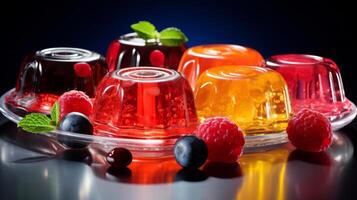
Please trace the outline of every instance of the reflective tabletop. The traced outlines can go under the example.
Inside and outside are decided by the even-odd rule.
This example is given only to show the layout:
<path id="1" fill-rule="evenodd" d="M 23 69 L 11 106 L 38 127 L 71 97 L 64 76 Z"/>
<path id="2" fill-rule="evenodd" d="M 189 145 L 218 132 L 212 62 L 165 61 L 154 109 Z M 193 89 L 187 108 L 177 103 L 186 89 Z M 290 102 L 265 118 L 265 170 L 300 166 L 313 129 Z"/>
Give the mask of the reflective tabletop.
<path id="1" fill-rule="evenodd" d="M 206 200 L 253 199 L 347 199 L 356 199 L 357 195 L 354 186 L 357 182 L 357 163 L 354 153 L 354 144 L 357 144 L 357 129 L 354 123 L 335 133 L 333 144 L 327 152 L 317 153 L 306 153 L 295 149 L 288 144 L 280 145 L 261 152 L 245 153 L 236 164 L 225 165 L 214 163 L 206 163 L 200 170 L 192 171 L 182 170 L 173 159 L 157 160 L 145 160 L 135 161 L 127 168 L 119 171 L 109 168 L 105 161 L 105 152 L 92 148 L 77 150 L 67 150 L 55 141 L 39 135 L 26 133 L 18 130 L 15 124 L 1 116 L 0 135 L 0 200 L 25 199 L 29 200 L 36 199 L 103 199 L 107 200 L 114 199 L 202 199 Z"/>

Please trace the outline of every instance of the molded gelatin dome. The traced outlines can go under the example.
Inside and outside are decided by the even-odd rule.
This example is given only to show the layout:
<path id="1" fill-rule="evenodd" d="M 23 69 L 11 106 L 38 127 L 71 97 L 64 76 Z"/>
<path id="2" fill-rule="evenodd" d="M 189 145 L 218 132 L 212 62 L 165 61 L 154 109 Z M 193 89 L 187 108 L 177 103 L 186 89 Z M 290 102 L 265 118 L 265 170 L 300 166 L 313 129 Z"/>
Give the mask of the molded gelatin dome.
<path id="1" fill-rule="evenodd" d="M 120 36 L 120 38 L 112 41 L 108 48 L 106 56 L 106 60 L 109 66 L 110 71 L 118 69 L 130 67 L 145 66 L 163 67 L 165 68 L 177 70 L 178 65 L 182 56 L 186 49 L 185 44 L 182 44 L 178 46 L 165 46 L 160 43 L 154 39 L 145 40 L 141 38 L 140 39 L 136 33 L 131 33 Z"/>
<path id="2" fill-rule="evenodd" d="M 266 66 L 279 72 L 285 79 L 288 85 L 290 95 L 292 101 L 293 111 L 296 112 L 304 108 L 309 108 L 320 112 L 326 115 L 331 120 L 339 119 L 350 112 L 352 107 L 350 101 L 345 96 L 345 94 L 341 75 L 338 67 L 332 60 L 324 58 L 318 56 L 298 54 L 287 54 L 285 55 L 279 55 L 273 56 L 267 60 Z"/>
<path id="3" fill-rule="evenodd" d="M 195 129 L 197 125 L 197 119 L 192 90 L 186 80 L 176 71 L 163 68 L 149 67 L 133 67 L 114 71 L 106 76 L 100 84 L 98 88 L 94 105 L 94 110 L 92 118 L 97 135 L 101 135 L 117 137 L 122 137 L 143 139 L 148 138 L 156 139 L 161 138 L 176 138 L 182 135 L 191 134 Z"/>
<path id="4" fill-rule="evenodd" d="M 233 65 L 264 66 L 264 60 L 260 53 L 253 49 L 241 46 L 236 45 L 224 44 L 212 44 L 210 45 L 206 45 L 196 46 L 188 49 L 183 55 L 178 69 L 188 81 L 193 88 L 195 87 L 196 81 L 203 72 L 208 69 L 215 67 Z"/>
<path id="5" fill-rule="evenodd" d="M 108 71 L 108 68 L 103 57 L 96 53 L 83 49 L 75 48 L 61 47 L 59 48 L 51 48 L 38 51 L 34 54 L 28 55 L 22 62 L 19 75 L 17 81 L 16 88 L 6 99 L 6 103 L 12 108 L 16 110 L 21 110 L 27 112 L 34 112 L 49 113 L 53 103 L 57 100 L 60 95 L 67 91 L 74 89 L 84 91 L 89 97 L 94 97 L 97 84 L 98 84 Z M 76 71 L 75 66 L 77 64 L 82 65 L 85 69 L 85 74 L 81 73 L 82 68 Z"/>
<path id="6" fill-rule="evenodd" d="M 287 87 L 283 77 L 278 73 L 268 68 L 245 66 L 222 66 L 208 69 L 204 72 L 197 81 L 194 93 L 197 112 L 200 119 L 216 116 L 225 116 L 237 123 L 243 129 L 246 134 L 273 133 L 284 131 L 291 111 Z"/>

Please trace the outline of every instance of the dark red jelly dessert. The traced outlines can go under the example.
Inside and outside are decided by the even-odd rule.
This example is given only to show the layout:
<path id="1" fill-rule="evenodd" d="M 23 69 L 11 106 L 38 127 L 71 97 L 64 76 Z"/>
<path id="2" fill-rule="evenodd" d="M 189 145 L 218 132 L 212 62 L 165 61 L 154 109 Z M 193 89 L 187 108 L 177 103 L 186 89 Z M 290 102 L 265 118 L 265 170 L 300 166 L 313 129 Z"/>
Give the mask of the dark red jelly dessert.
<path id="1" fill-rule="evenodd" d="M 26 56 L 21 65 L 20 72 L 17 81 L 16 88 L 6 99 L 6 103 L 13 109 L 18 110 L 23 110 L 26 112 L 34 112 L 49 113 L 53 103 L 57 100 L 60 95 L 69 90 L 79 90 L 85 92 L 89 97 L 94 97 L 96 87 L 108 71 L 108 68 L 103 57 L 96 53 L 83 49 L 62 47 L 60 48 L 51 48 L 38 51 L 36 53 Z"/>
<path id="2" fill-rule="evenodd" d="M 109 66 L 110 71 L 112 70 L 124 68 L 128 67 L 147 66 L 162 67 L 177 70 L 181 57 L 186 49 L 185 45 L 183 44 L 179 46 L 165 46 L 159 43 L 154 39 L 145 40 L 138 37 L 136 33 L 130 33 L 120 37 L 120 38 L 113 41 L 110 45 L 107 52 L 106 59 Z"/>

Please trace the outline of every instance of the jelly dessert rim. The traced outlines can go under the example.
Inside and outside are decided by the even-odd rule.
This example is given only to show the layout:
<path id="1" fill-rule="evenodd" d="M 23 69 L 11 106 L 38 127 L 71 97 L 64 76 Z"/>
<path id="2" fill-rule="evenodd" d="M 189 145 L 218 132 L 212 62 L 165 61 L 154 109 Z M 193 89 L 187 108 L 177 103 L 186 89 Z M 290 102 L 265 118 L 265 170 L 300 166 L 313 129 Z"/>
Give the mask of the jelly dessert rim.
<path id="1" fill-rule="evenodd" d="M 278 55 L 274 55 L 267 59 L 266 64 L 268 66 L 279 67 L 277 66 L 286 65 L 301 66 L 314 65 L 319 64 L 327 62 L 326 61 L 324 57 L 308 54 L 280 54 Z M 297 57 L 305 60 L 297 61 L 291 61 L 287 59 L 292 57 Z"/>
<path id="2" fill-rule="evenodd" d="M 224 80 L 228 79 L 232 79 L 236 80 L 253 77 L 258 76 L 261 74 L 266 73 L 276 73 L 275 71 L 271 69 L 258 66 L 240 65 L 223 65 L 225 66 L 220 66 L 211 68 L 205 71 L 206 75 L 217 79 L 224 79 Z M 241 69 L 244 68 L 252 71 L 252 73 L 248 74 L 242 74 L 238 73 L 239 69 Z M 234 72 L 228 72 L 222 70 L 227 68 L 234 68 L 237 70 Z"/>
<path id="3" fill-rule="evenodd" d="M 100 54 L 84 49 L 80 48 L 68 47 L 55 47 L 51 48 L 48 48 L 40 50 L 36 52 L 36 56 L 38 56 L 46 60 L 48 60 L 60 62 L 87 62 L 99 59 L 100 58 Z"/>
<path id="4" fill-rule="evenodd" d="M 205 53 L 203 53 L 199 51 L 196 50 L 200 48 L 206 50 L 213 50 L 214 48 L 221 47 L 231 47 L 243 50 L 247 50 L 252 51 L 258 54 L 259 54 L 259 52 L 253 48 L 248 47 L 240 45 L 234 44 L 217 43 L 217 44 L 198 45 L 192 47 L 187 50 L 187 54 L 189 54 L 197 57 L 210 58 L 225 58 L 225 56 L 221 55 L 216 55 Z M 241 53 L 240 51 L 223 51 L 226 52 L 230 52 Z"/>
<path id="5" fill-rule="evenodd" d="M 121 80 L 128 81 L 145 83 L 160 82 L 165 82 L 174 80 L 180 77 L 180 75 L 177 71 L 169 69 L 163 68 L 154 67 L 146 66 L 141 66 L 137 67 L 134 67 L 124 68 L 117 70 L 113 71 L 111 76 L 114 78 Z"/>
<path id="6" fill-rule="evenodd" d="M 128 33 L 120 36 L 119 37 L 117 40 L 120 42 L 118 43 L 134 46 L 144 46 L 151 45 L 164 46 L 156 39 L 150 39 L 146 40 L 142 38 L 139 37 L 137 33 L 133 32 L 132 33 Z M 177 46 L 166 46 L 164 47 L 171 48 L 177 48 Z M 132 39 L 139 39 L 137 40 L 130 40 Z"/>

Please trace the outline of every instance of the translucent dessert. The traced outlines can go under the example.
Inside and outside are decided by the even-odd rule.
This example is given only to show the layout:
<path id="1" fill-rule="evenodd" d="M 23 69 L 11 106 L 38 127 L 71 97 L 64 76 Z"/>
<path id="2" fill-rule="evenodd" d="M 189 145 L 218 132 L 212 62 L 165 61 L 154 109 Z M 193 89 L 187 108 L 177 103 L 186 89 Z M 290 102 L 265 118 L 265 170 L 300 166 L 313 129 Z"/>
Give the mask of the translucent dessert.
<path id="1" fill-rule="evenodd" d="M 103 80 L 98 87 L 94 104 L 94 110 L 92 118 L 97 135 L 103 135 L 115 137 L 121 137 L 145 139 L 173 138 L 192 133 L 195 129 L 197 125 L 197 117 L 194 102 L 192 89 L 187 82 L 178 72 L 169 69 L 152 67 L 132 67 L 114 71 L 107 75 Z"/>
<path id="2" fill-rule="evenodd" d="M 22 62 L 19 75 L 17 81 L 16 88 L 6 99 L 6 103 L 12 108 L 16 110 L 21 110 L 27 112 L 34 112 L 49 113 L 53 103 L 57 100 L 60 95 L 65 92 L 73 89 L 80 90 L 84 92 L 91 97 L 94 97 L 97 84 L 98 84 L 108 71 L 108 68 L 103 57 L 96 53 L 85 49 L 61 47 L 59 48 L 52 48 L 40 50 L 33 54 L 28 55 Z"/>
<path id="3" fill-rule="evenodd" d="M 204 71 L 213 67 L 221 66 L 236 65 L 259 66 L 264 66 L 264 60 L 260 53 L 253 49 L 241 46 L 236 45 L 224 44 L 212 44 L 210 45 L 206 45 L 196 46 L 188 49 L 184 54 L 182 58 L 179 66 L 178 71 L 181 72 L 188 81 L 193 88 L 195 87 L 196 81 L 199 77 Z"/>
<path id="4" fill-rule="evenodd" d="M 147 66 L 162 67 L 177 70 L 178 65 L 182 56 L 186 49 L 185 44 L 182 44 L 178 46 L 165 46 L 153 39 L 145 40 L 141 38 L 135 33 L 130 33 L 120 37 L 119 39 L 112 41 L 107 51 L 106 60 L 109 66 L 110 70 L 120 69 L 122 68 L 142 66 Z"/>
<path id="5" fill-rule="evenodd" d="M 266 62 L 266 66 L 279 72 L 286 80 L 291 98 L 293 110 L 295 113 L 304 108 L 309 108 L 323 113 L 331 120 L 339 119 L 350 112 L 352 107 L 350 101 L 345 96 L 345 94 L 341 75 L 338 67 L 332 60 L 318 56 L 299 54 L 287 54 L 285 55 L 278 55 L 270 57 Z"/>
<path id="6" fill-rule="evenodd" d="M 225 116 L 237 123 L 243 130 L 247 134 L 251 134 L 274 133 L 284 131 L 291 111 L 287 87 L 283 78 L 279 73 L 267 68 L 247 66 L 222 66 L 209 69 L 202 73 L 197 82 L 194 90 L 194 94 L 197 113 L 200 119 L 216 116 Z"/>

